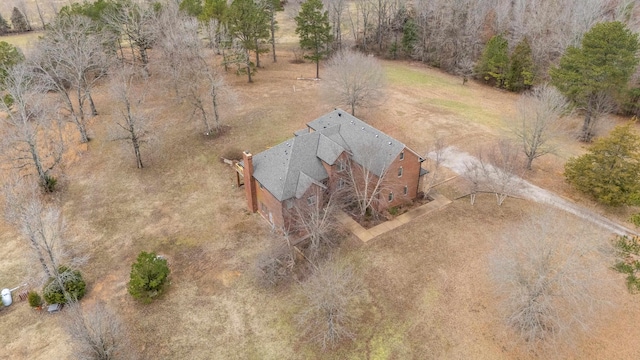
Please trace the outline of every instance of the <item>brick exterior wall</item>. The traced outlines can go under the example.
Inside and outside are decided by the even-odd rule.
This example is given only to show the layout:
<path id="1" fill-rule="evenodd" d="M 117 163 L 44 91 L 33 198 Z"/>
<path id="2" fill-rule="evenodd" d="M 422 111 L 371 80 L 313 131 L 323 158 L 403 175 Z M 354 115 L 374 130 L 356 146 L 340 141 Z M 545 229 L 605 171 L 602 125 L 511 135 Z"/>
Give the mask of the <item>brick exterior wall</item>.
<path id="1" fill-rule="evenodd" d="M 255 181 L 257 185 L 255 187 L 256 191 L 257 211 L 260 214 L 276 228 L 280 229 L 285 226 L 285 221 L 283 215 L 283 204 L 279 201 L 265 188 L 261 186 L 259 182 Z"/>
<path id="2" fill-rule="evenodd" d="M 380 211 L 389 207 L 397 206 L 411 201 L 416 198 L 418 191 L 420 169 L 421 165 L 419 156 L 409 149 L 405 148 L 403 151 L 405 159 L 401 160 L 399 155 L 389 167 L 384 179 L 385 185 L 380 194 L 381 198 L 379 203 L 380 207 L 377 209 Z M 388 202 L 389 193 L 393 193 L 393 201 Z M 399 168 L 402 168 L 402 176 L 398 176 Z M 405 186 L 407 187 L 407 195 L 404 194 Z"/>

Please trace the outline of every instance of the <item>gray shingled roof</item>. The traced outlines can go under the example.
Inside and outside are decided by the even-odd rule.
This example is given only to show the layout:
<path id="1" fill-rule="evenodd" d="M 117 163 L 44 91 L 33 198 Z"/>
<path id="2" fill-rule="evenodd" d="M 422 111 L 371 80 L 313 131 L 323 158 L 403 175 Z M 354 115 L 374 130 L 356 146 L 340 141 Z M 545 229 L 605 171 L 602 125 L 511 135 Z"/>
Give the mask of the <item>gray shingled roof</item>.
<path id="1" fill-rule="evenodd" d="M 318 132 L 332 131 L 333 134 L 335 126 L 339 126 L 339 135 L 345 144 L 341 145 L 350 152 L 352 159 L 361 165 L 366 167 L 371 171 L 378 176 L 382 175 L 393 161 L 406 146 L 402 143 L 340 109 L 337 109 L 307 124 L 312 129 Z"/>
<path id="2" fill-rule="evenodd" d="M 300 198 L 313 183 L 325 187 L 320 183 L 329 177 L 321 162 L 323 161 L 332 166 L 343 151 L 350 153 L 353 160 L 368 168 L 379 177 L 406 146 L 401 143 L 340 109 L 337 109 L 307 124 L 314 132 L 305 133 L 301 131 L 296 132 L 296 137 L 288 140 L 253 157 L 254 171 L 253 177 L 281 202 L 292 197 Z"/>
<path id="3" fill-rule="evenodd" d="M 259 182 L 280 201 L 286 200 L 304 192 L 312 184 L 308 181 L 301 181 L 299 173 L 303 173 L 317 182 L 327 179 L 328 175 L 317 155 L 317 145 L 320 134 L 314 132 L 290 139 L 253 157 L 254 171 L 253 177 Z M 307 187 L 304 189 L 298 189 L 298 185 Z"/>

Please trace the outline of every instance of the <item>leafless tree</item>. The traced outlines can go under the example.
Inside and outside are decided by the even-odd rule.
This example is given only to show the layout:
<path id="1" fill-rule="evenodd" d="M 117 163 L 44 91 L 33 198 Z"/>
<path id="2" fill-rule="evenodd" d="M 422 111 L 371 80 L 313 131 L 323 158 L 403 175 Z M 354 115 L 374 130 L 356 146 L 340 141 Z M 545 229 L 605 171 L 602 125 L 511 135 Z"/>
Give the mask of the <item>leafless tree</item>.
<path id="1" fill-rule="evenodd" d="M 484 182 L 483 173 L 481 169 L 480 163 L 477 161 L 469 161 L 465 163 L 465 170 L 462 175 L 464 179 L 468 181 L 469 187 L 469 193 L 471 205 L 475 204 L 476 197 L 478 192 L 480 192 L 481 186 Z"/>
<path id="2" fill-rule="evenodd" d="M 43 13 L 38 0 L 34 0 L 39 18 L 41 22 L 42 28 L 43 30 L 46 26 L 46 22 L 45 22 Z"/>
<path id="3" fill-rule="evenodd" d="M 117 8 L 117 11 L 107 13 L 103 15 L 104 20 L 115 33 L 120 34 L 126 39 L 130 46 L 132 58 L 131 61 L 135 62 L 140 61 L 145 72 L 149 73 L 148 65 L 149 61 L 148 51 L 152 46 L 156 40 L 154 11 L 150 3 L 142 2 L 128 2 Z"/>
<path id="4" fill-rule="evenodd" d="M 332 262 L 328 262 L 319 267 L 301 286 L 301 290 L 303 297 L 302 311 L 296 316 L 297 324 L 305 338 L 320 345 L 323 350 L 334 347 L 342 340 L 355 338 L 354 325 L 357 320 L 355 309 L 363 299 L 364 291 L 360 280 L 352 267 Z"/>
<path id="5" fill-rule="evenodd" d="M 5 199 L 5 217 L 7 221 L 15 226 L 29 242 L 34 254 L 48 278 L 53 277 L 60 263 L 58 259 L 63 256 L 58 245 L 64 225 L 60 218 L 60 211 L 53 207 L 47 207 L 43 202 L 36 186 L 19 176 L 15 176 L 4 184 L 3 191 Z"/>
<path id="6" fill-rule="evenodd" d="M 505 232 L 499 245 L 490 257 L 491 271 L 500 299 L 505 322 L 525 344 L 540 351 L 557 351 L 559 347 L 570 343 L 579 335 L 586 335 L 605 306 L 610 303 L 607 295 L 611 293 L 610 250 L 605 247 L 607 235 L 583 223 L 577 223 L 567 215 L 549 211 L 526 218 Z"/>
<path id="7" fill-rule="evenodd" d="M 347 8 L 347 0 L 323 0 L 324 8 L 328 10 L 329 20 L 331 23 L 331 28 L 333 31 L 333 36 L 334 40 L 333 49 L 337 51 L 342 51 L 342 21 L 344 13 Z"/>
<path id="8" fill-rule="evenodd" d="M 344 168 L 338 181 L 342 181 L 342 186 L 338 186 L 336 193 L 343 206 L 349 207 L 354 206 L 355 216 L 359 218 L 364 218 L 367 213 L 377 216 L 379 207 L 385 199 L 380 196 L 384 191 L 389 189 L 391 185 L 391 179 L 387 181 L 388 167 L 379 168 L 375 151 L 370 151 L 363 151 L 364 157 L 357 162 L 351 159 L 338 160 Z"/>
<path id="9" fill-rule="evenodd" d="M 487 192 L 495 194 L 497 203 L 500 207 L 508 196 L 514 196 L 521 185 L 521 180 L 518 175 L 518 171 L 521 166 L 519 155 L 519 148 L 515 146 L 512 142 L 503 139 L 493 146 L 489 148 L 479 148 L 474 159 L 465 163 L 466 169 L 462 176 L 470 183 L 470 189 L 471 203 L 474 205 L 476 194 L 482 192 Z"/>
<path id="10" fill-rule="evenodd" d="M 552 142 L 555 138 L 562 134 L 563 126 L 560 118 L 567 113 L 569 108 L 568 100 L 555 88 L 547 84 L 534 88 L 530 93 L 522 94 L 517 104 L 517 114 L 516 125 L 514 132 L 521 142 L 527 161 L 525 166 L 527 170 L 531 170 L 532 161 L 539 157 L 554 151 L 555 148 Z"/>
<path id="11" fill-rule="evenodd" d="M 292 200 L 294 203 L 288 213 L 290 225 L 287 231 L 293 239 L 300 238 L 308 241 L 307 252 L 307 257 L 312 261 L 317 262 L 322 256 L 327 254 L 328 250 L 337 245 L 338 239 L 335 215 L 335 211 L 337 211 L 336 202 L 334 199 L 335 194 L 326 194 L 326 201 L 319 201 L 324 198 L 320 190 L 314 195 L 317 200 L 312 203 L 307 203 L 306 198 L 301 201 Z"/>
<path id="12" fill-rule="evenodd" d="M 514 194 L 520 185 L 520 179 L 517 175 L 520 167 L 519 148 L 513 143 L 504 139 L 499 141 L 497 145 L 489 149 L 485 158 L 480 158 L 480 163 L 484 178 L 486 182 L 485 184 L 491 192 L 495 193 L 498 205 L 501 205 L 507 197 Z"/>
<path id="13" fill-rule="evenodd" d="M 374 18 L 374 8 L 373 3 L 369 0 L 355 0 L 355 8 L 347 7 L 347 12 L 352 33 L 354 38 L 354 42 L 359 45 L 362 51 L 365 52 L 369 51 L 369 43 L 370 31 L 373 26 Z"/>
<path id="14" fill-rule="evenodd" d="M 468 69 L 469 63 L 478 57 L 482 49 L 482 35 L 486 25 L 486 21 L 493 9 L 493 3 L 486 1 L 462 0 L 440 0 L 432 1 L 420 0 L 415 2 L 414 7 L 416 25 L 418 29 L 418 39 L 414 47 L 414 57 L 426 62 L 435 64 L 448 71 L 459 72 Z"/>
<path id="15" fill-rule="evenodd" d="M 428 163 L 429 168 L 428 169 L 429 173 L 425 177 L 422 186 L 425 198 L 440 179 L 441 174 L 442 164 L 445 160 L 445 157 L 447 145 L 442 137 L 437 136 L 433 142 L 430 149 L 425 158 L 430 159 Z"/>
<path id="16" fill-rule="evenodd" d="M 209 64 L 207 55 L 198 33 L 198 24 L 195 20 L 185 18 L 183 24 L 177 26 L 181 30 L 175 30 L 171 36 L 166 36 L 159 41 L 164 44 L 171 43 L 175 50 L 175 87 L 184 89 L 182 98 L 187 100 L 193 109 L 192 117 L 197 114 L 204 124 L 206 136 L 219 133 L 222 127 L 221 122 L 221 103 L 235 99 L 234 94 L 226 84 L 217 67 Z"/>
<path id="17" fill-rule="evenodd" d="M 53 204 L 46 204 L 34 184 L 26 182 L 23 178 L 16 177 L 4 186 L 5 204 L 5 216 L 9 222 L 18 228 L 31 247 L 35 257 L 40 264 L 47 278 L 53 279 L 59 289 L 63 289 L 67 298 L 71 300 L 70 295 L 66 294 L 64 284 L 75 274 L 70 271 L 60 272 L 60 266 L 64 264 L 72 268 L 86 261 L 86 257 L 76 255 L 73 248 L 69 245 L 65 238 L 65 224 L 59 207 Z"/>
<path id="18" fill-rule="evenodd" d="M 91 306 L 72 303 L 65 312 L 63 322 L 64 328 L 69 336 L 74 350 L 73 354 L 76 359 L 87 360 L 134 359 L 133 351 L 128 341 L 128 334 L 122 322 L 115 312 L 109 309 L 104 302 L 99 301 Z"/>
<path id="19" fill-rule="evenodd" d="M 140 170 L 143 166 L 141 155 L 141 147 L 148 141 L 149 133 L 148 118 L 144 115 L 140 109 L 145 97 L 145 92 L 134 84 L 135 80 L 145 82 L 147 78 L 146 75 L 138 74 L 135 69 L 124 64 L 121 68 L 115 69 L 110 91 L 117 104 L 117 113 L 113 115 L 115 126 L 115 140 L 124 140 L 130 145 L 134 153 L 137 166 Z"/>
<path id="20" fill-rule="evenodd" d="M 264 250 L 257 256 L 255 266 L 255 276 L 259 285 L 267 288 L 274 287 L 282 283 L 292 275 L 295 269 L 297 262 L 296 251 L 287 237 L 283 238 L 279 237 L 276 239 L 273 238 L 265 240 L 266 244 Z"/>
<path id="21" fill-rule="evenodd" d="M 50 172 L 61 162 L 64 149 L 61 125 L 58 120 L 56 107 L 46 101 L 45 90 L 35 78 L 30 68 L 24 64 L 19 64 L 8 70 L 4 83 L 4 99 L 0 103 L 0 110 L 3 114 L 1 121 L 3 134 L 1 142 L 3 151 L 2 155 L 10 165 L 21 170 L 34 169 L 40 183 L 46 185 L 50 178 Z"/>
<path id="22" fill-rule="evenodd" d="M 582 127 L 578 136 L 580 141 L 591 142 L 595 136 L 597 136 L 603 124 L 603 120 L 605 120 L 609 114 L 614 113 L 617 109 L 617 103 L 611 94 L 604 92 L 597 92 L 590 95 L 586 102 L 585 106 L 582 110 L 585 115 Z"/>
<path id="23" fill-rule="evenodd" d="M 87 17 L 74 15 L 60 18 L 53 24 L 49 26 L 44 37 L 37 45 L 36 53 L 33 58 L 33 64 L 45 86 L 58 93 L 70 114 L 71 121 L 75 124 L 80 134 L 81 142 L 85 142 L 89 140 L 86 127 L 85 103 L 88 101 L 90 107 L 91 115 L 98 115 L 92 95 L 92 91 L 96 84 L 106 73 L 108 63 L 103 46 L 103 39 L 101 35 L 95 32 L 93 22 Z M 75 96 L 71 95 L 71 91 L 75 92 Z"/>
<path id="24" fill-rule="evenodd" d="M 333 98 L 333 100 L 347 105 L 351 108 L 352 115 L 355 115 L 355 108 L 365 106 L 372 106 L 378 104 L 383 98 L 383 89 L 385 84 L 384 71 L 382 67 L 376 59 L 365 55 L 359 52 L 345 51 L 334 56 L 329 62 L 327 66 L 326 85 L 325 89 L 329 97 Z"/>

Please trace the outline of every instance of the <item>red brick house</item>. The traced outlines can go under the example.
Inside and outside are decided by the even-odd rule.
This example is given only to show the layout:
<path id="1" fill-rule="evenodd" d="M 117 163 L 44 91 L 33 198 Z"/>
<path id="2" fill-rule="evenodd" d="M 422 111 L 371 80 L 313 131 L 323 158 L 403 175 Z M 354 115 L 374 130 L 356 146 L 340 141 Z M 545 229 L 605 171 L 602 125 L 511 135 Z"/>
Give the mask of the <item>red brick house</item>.
<path id="1" fill-rule="evenodd" d="M 420 167 L 424 160 L 419 154 L 399 141 L 389 136 L 342 110 L 337 109 L 307 124 L 307 128 L 296 132 L 294 137 L 282 143 L 255 155 L 245 151 L 240 165 L 243 169 L 246 196 L 249 210 L 260 213 L 275 228 L 284 230 L 288 228 L 288 210 L 295 206 L 309 206 L 323 203 L 327 195 L 338 191 L 344 187 L 347 166 L 356 166 L 366 172 L 371 178 L 375 179 L 378 191 L 374 194 L 377 200 L 370 205 L 378 211 L 412 201 L 419 194 L 420 178 L 427 172 Z M 359 175 L 357 180 L 352 174 L 352 180 L 362 182 L 363 175 Z"/>

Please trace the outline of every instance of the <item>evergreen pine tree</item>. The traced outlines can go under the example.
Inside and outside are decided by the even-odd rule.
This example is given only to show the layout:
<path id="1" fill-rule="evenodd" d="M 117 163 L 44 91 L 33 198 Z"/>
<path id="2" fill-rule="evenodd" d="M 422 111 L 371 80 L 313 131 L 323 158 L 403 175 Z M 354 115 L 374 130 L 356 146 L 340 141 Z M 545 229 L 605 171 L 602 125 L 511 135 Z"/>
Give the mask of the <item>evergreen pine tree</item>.
<path id="1" fill-rule="evenodd" d="M 509 64 L 508 47 L 508 41 L 500 34 L 492 37 L 486 45 L 481 57 L 476 68 L 476 73 L 482 77 L 486 82 L 495 82 L 495 87 L 504 87 L 505 79 Z"/>
<path id="2" fill-rule="evenodd" d="M 511 91 L 518 92 L 528 89 L 533 85 L 533 81 L 535 77 L 535 70 L 531 47 L 526 37 L 517 44 L 511 57 L 510 62 L 509 70 L 506 76 L 505 84 L 507 89 Z"/>
<path id="3" fill-rule="evenodd" d="M 11 20 L 14 30 L 21 32 L 28 31 L 30 28 L 23 13 L 16 7 L 14 7 L 12 12 L 11 19 Z"/>
<path id="4" fill-rule="evenodd" d="M 619 206 L 637 201 L 640 185 L 640 138 L 633 130 L 629 124 L 615 128 L 608 137 L 597 140 L 588 152 L 582 156 L 569 159 L 565 165 L 565 177 L 570 184 L 580 191 L 590 195 L 599 202 L 613 206 Z"/>
<path id="5" fill-rule="evenodd" d="M 408 55 L 412 57 L 415 44 L 418 40 L 418 31 L 416 23 L 411 19 L 408 19 L 403 28 L 402 47 L 403 51 Z"/>
<path id="6" fill-rule="evenodd" d="M 298 15 L 295 19 L 297 24 L 295 32 L 300 36 L 300 48 L 313 51 L 310 55 L 305 55 L 305 58 L 316 62 L 316 78 L 319 78 L 319 62 L 328 52 L 328 45 L 333 41 L 333 37 L 328 17 L 328 12 L 323 10 L 323 3 L 319 0 L 308 0 L 301 4 L 301 9 Z"/>
<path id="7" fill-rule="evenodd" d="M 0 35 L 5 35 L 9 30 L 9 25 L 8 23 L 0 13 Z"/>
<path id="8" fill-rule="evenodd" d="M 590 141 L 594 135 L 592 131 L 592 122 L 597 115 L 597 101 L 603 94 L 613 97 L 619 95 L 620 91 L 626 88 L 629 80 L 639 62 L 637 53 L 640 48 L 638 34 L 634 33 L 623 23 L 617 21 L 597 24 L 584 35 L 580 48 L 570 46 L 560 60 L 559 66 L 551 69 L 550 74 L 552 82 L 574 105 L 584 111 L 584 119 L 580 138 L 584 141 Z"/>

